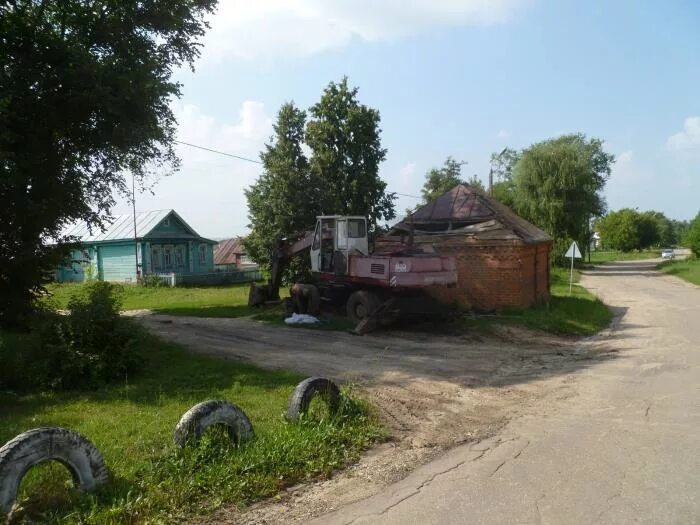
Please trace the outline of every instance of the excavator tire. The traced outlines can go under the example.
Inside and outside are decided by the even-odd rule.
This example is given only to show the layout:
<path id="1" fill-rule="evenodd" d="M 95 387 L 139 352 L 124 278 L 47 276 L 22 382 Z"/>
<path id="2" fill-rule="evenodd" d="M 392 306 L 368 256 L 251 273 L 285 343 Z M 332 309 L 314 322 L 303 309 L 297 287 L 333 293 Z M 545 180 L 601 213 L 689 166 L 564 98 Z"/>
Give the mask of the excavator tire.
<path id="1" fill-rule="evenodd" d="M 366 290 L 361 290 L 352 293 L 348 299 L 346 304 L 347 316 L 356 325 L 363 321 L 375 313 L 380 304 L 380 301 L 376 294 Z"/>

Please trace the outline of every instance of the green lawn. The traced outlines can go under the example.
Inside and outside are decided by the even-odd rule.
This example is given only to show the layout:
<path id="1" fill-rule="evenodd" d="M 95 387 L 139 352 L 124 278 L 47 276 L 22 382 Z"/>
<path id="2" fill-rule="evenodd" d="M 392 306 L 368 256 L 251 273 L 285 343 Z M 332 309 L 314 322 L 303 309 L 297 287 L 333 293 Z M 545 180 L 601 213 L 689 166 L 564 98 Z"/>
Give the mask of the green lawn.
<path id="1" fill-rule="evenodd" d="M 600 300 L 578 284 L 574 284 L 572 294 L 569 294 L 569 271 L 561 268 L 552 268 L 551 298 L 548 302 L 537 305 L 527 309 L 507 310 L 493 316 L 478 317 L 466 320 L 466 325 L 475 327 L 480 326 L 488 328 L 493 325 L 518 325 L 557 334 L 590 335 L 596 333 L 609 325 L 612 318 L 611 312 Z M 574 270 L 574 281 L 578 283 L 580 276 L 579 271 Z"/>
<path id="2" fill-rule="evenodd" d="M 667 261 L 662 263 L 657 268 L 664 273 L 676 276 L 697 285 L 700 285 L 700 258 L 690 258 L 692 259 Z"/>
<path id="3" fill-rule="evenodd" d="M 34 522 L 89 523 L 128 523 L 181 521 L 193 516 L 206 513 L 223 504 L 244 505 L 275 494 L 282 488 L 312 476 L 329 475 L 334 470 L 358 459 L 360 453 L 385 433 L 363 402 L 348 401 L 341 416 L 332 421 L 322 415 L 300 424 L 289 424 L 282 418 L 289 396 L 302 376 L 292 373 L 265 371 L 250 365 L 190 355 L 180 347 L 144 334 L 141 341 L 147 349 L 148 364 L 138 376 L 125 378 L 120 384 L 94 391 L 30 394 L 17 394 L 0 389 L 0 444 L 24 431 L 41 426 L 64 426 L 81 432 L 101 450 L 112 475 L 109 485 L 96 495 L 83 495 L 71 490 L 67 470 L 52 462 L 31 470 L 22 484 L 20 501 L 24 518 Z M 181 450 L 174 445 L 172 438 L 174 428 L 181 415 L 194 404 L 207 399 L 225 399 L 234 402 L 246 412 L 254 426 L 256 436 L 253 442 L 238 449 L 230 445 L 221 432 L 212 431 L 200 446 Z M 20 343 L 32 344 L 30 339 L 0 333 L 0 358 Z"/>
<path id="4" fill-rule="evenodd" d="M 147 287 L 132 285 L 123 285 L 123 308 L 127 310 L 144 309 L 150 309 L 162 313 L 174 315 L 187 315 L 203 317 L 237 317 L 249 315 L 256 312 L 247 306 L 250 283 L 233 285 L 216 287 Z M 58 308 L 65 308 L 71 296 L 80 290 L 82 284 L 52 284 L 48 286 L 48 290 L 53 296 Z"/>
<path id="5" fill-rule="evenodd" d="M 639 260 L 656 258 L 660 257 L 660 250 L 646 250 L 642 251 L 633 251 L 629 252 L 613 251 L 591 251 L 591 263 L 595 264 L 607 262 L 618 261 Z M 588 258 L 586 258 L 584 262 L 588 263 Z"/>

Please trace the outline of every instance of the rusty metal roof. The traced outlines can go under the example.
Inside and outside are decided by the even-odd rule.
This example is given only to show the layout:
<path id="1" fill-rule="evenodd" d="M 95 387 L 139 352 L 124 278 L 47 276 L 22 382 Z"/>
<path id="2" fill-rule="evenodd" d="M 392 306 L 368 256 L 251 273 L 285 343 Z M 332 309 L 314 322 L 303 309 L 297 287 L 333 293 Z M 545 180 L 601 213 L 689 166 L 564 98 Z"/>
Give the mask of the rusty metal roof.
<path id="1" fill-rule="evenodd" d="M 390 235 L 413 230 L 422 234 L 433 233 L 443 235 L 447 232 L 454 234 L 471 234 L 479 236 L 480 230 L 487 231 L 493 236 L 496 230 L 501 230 L 505 238 L 514 236 L 527 243 L 550 241 L 551 237 L 543 231 L 516 214 L 509 208 L 495 199 L 486 195 L 473 186 L 462 184 L 457 186 L 418 209 L 404 220 L 393 226 Z M 487 228 L 474 228 L 468 226 L 489 223 Z"/>
<path id="2" fill-rule="evenodd" d="M 216 265 L 237 264 L 236 256 L 245 254 L 245 249 L 242 238 L 231 238 L 222 240 L 216 245 L 214 247 L 214 264 Z"/>

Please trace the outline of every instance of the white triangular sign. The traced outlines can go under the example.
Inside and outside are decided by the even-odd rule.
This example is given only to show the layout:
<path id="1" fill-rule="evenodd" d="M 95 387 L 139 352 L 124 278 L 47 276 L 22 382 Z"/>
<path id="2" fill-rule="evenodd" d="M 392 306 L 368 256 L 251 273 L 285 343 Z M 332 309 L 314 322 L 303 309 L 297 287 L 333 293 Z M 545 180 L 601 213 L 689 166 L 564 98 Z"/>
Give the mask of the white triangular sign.
<path id="1" fill-rule="evenodd" d="M 582 257 L 581 253 L 578 246 L 576 242 L 574 241 L 566 252 L 565 257 L 571 257 L 579 259 L 583 258 Z"/>

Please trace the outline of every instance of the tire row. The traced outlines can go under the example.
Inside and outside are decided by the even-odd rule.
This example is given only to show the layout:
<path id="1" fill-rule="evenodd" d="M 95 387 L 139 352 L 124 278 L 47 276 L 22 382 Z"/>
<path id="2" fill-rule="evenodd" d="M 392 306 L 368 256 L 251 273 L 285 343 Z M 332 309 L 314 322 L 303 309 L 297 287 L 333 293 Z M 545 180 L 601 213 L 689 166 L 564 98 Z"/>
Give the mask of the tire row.
<path id="1" fill-rule="evenodd" d="M 109 473 L 101 453 L 94 444 L 78 432 L 60 427 L 43 427 L 30 430 L 18 435 L 0 448 L 0 514 L 10 514 L 22 479 L 33 466 L 51 460 L 58 461 L 69 470 L 78 489 L 85 492 L 93 491 L 108 481 Z M 227 429 L 230 439 L 238 446 L 253 439 L 254 433 L 250 420 L 241 408 L 226 400 L 208 400 L 193 406 L 181 417 L 174 431 L 174 441 L 181 447 L 195 445 L 209 428 L 215 425 L 222 425 Z M 328 379 L 320 377 L 311 377 L 299 383 L 290 397 L 286 414 L 287 421 L 297 422 L 306 414 L 314 396 L 323 399 L 332 417 L 338 412 L 340 404 L 340 393 L 337 385 Z"/>

